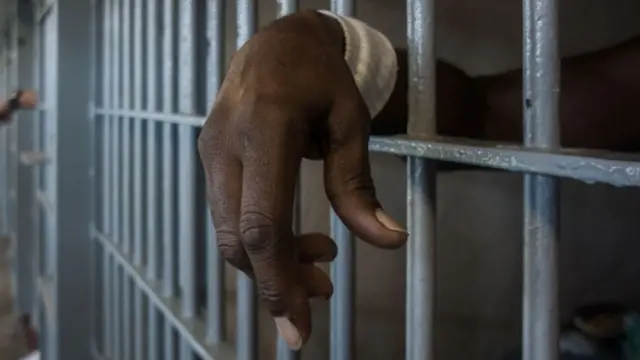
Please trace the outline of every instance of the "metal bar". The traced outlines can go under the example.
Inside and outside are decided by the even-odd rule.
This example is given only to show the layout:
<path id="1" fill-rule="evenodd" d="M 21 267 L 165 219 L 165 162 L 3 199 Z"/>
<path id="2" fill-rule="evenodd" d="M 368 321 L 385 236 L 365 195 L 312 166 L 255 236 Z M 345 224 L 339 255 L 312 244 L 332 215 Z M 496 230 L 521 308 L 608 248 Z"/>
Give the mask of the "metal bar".
<path id="1" fill-rule="evenodd" d="M 526 174 L 524 181 L 524 204 L 523 291 L 523 360 L 555 360 L 559 358 L 558 342 L 559 338 L 558 293 L 558 209 L 559 193 L 556 179 L 547 175 Z M 560 132 L 559 125 L 560 63 L 558 40 L 558 3 L 554 0 L 523 0 L 523 66 L 524 138 L 525 146 L 547 149 L 559 147 Z"/>
<path id="2" fill-rule="evenodd" d="M 123 248 L 125 252 L 131 253 L 131 151 L 131 117 L 123 117 L 122 122 L 122 185 L 122 232 Z M 131 65 L 132 60 L 131 51 L 131 0 L 123 0 L 122 23 L 122 86 L 120 95 L 122 99 L 122 106 L 126 109 L 131 109 Z"/>
<path id="3" fill-rule="evenodd" d="M 301 233 L 301 186 L 301 177 L 299 174 L 297 181 L 294 208 L 294 224 L 293 228 L 295 234 L 298 235 Z M 288 348 L 287 343 L 282 338 L 278 337 L 277 340 L 277 360 L 295 360 L 300 358 L 300 351 L 294 351 Z M 278 17 L 283 17 L 298 11 L 299 7 L 299 0 L 277 0 L 278 8 Z"/>
<path id="4" fill-rule="evenodd" d="M 142 187 L 143 181 L 143 154 L 142 150 L 143 140 L 143 118 L 134 118 L 133 131 L 133 240 L 134 244 L 133 249 L 133 255 L 134 261 L 137 266 L 141 266 L 143 259 L 143 234 L 145 227 L 143 213 L 143 191 Z M 134 53 L 133 60 L 134 68 L 133 72 L 134 108 L 139 111 L 143 110 L 143 43 L 142 39 L 143 31 L 143 0 L 133 0 L 134 4 L 134 19 L 133 23 L 134 29 Z"/>
<path id="5" fill-rule="evenodd" d="M 331 0 L 331 11 L 341 15 L 348 16 L 355 16 L 356 12 L 356 2 L 353 0 Z"/>
<path id="6" fill-rule="evenodd" d="M 102 205 L 102 221 L 101 228 L 104 233 L 111 234 L 111 219 L 112 213 L 111 206 L 112 166 L 111 131 L 113 122 L 107 120 L 102 123 L 102 195 L 100 200 Z M 103 1 L 103 27 L 102 78 L 102 106 L 108 109 L 111 105 L 111 93 L 112 77 L 108 75 L 111 71 L 112 49 L 112 30 L 111 21 L 112 13 L 109 1 Z M 109 254 L 103 250 L 103 294 L 104 298 L 103 305 L 104 309 L 103 314 L 103 352 L 106 357 L 112 357 L 112 340 L 113 332 L 112 327 L 113 317 L 108 315 L 112 307 L 112 298 L 110 295 L 109 287 L 111 283 L 111 260 Z M 103 116 L 111 118 L 108 114 Z"/>
<path id="7" fill-rule="evenodd" d="M 112 348 L 113 344 L 113 316 L 110 316 L 111 312 L 113 309 L 113 297 L 110 295 L 111 291 L 113 269 L 112 260 L 108 252 L 103 251 L 103 293 L 104 297 L 103 308 L 103 338 L 104 343 L 103 348 L 104 356 L 108 358 L 114 357 Z"/>
<path id="8" fill-rule="evenodd" d="M 131 244 L 131 207 L 132 203 L 131 196 L 131 183 L 132 179 L 131 168 L 131 156 L 132 152 L 131 135 L 131 129 L 132 119 L 126 116 L 122 121 L 122 197 L 122 233 L 123 249 L 127 254 L 131 254 L 132 249 Z M 132 77 L 131 64 L 132 60 L 131 47 L 132 30 L 131 21 L 132 0 L 122 0 L 122 68 L 123 72 L 121 97 L 122 95 L 122 106 L 126 109 L 132 109 L 132 100 L 131 95 Z M 123 337 L 123 360 L 128 360 L 131 358 L 132 322 L 132 293 L 131 284 L 125 273 L 122 274 L 123 298 L 122 313 L 117 315 L 123 316 L 122 323 L 123 327 L 122 331 Z"/>
<path id="9" fill-rule="evenodd" d="M 356 357 L 355 350 L 355 281 L 356 277 L 355 264 L 356 260 L 355 237 L 332 210 L 330 215 L 331 237 L 336 241 L 339 251 L 335 261 L 331 263 L 330 272 L 331 278 L 334 285 L 334 293 L 330 302 L 330 360 L 349 360 Z M 354 0 L 331 0 L 331 11 L 346 16 L 355 16 L 356 5 Z"/>
<path id="10" fill-rule="evenodd" d="M 99 176 L 103 177 L 103 171 L 98 161 L 98 144 L 97 140 L 98 126 L 93 109 L 97 105 L 99 95 L 98 84 L 99 78 L 98 57 L 103 38 L 100 32 L 99 13 L 101 16 L 100 0 L 90 0 L 90 37 L 89 53 L 90 58 L 89 65 L 89 103 L 87 107 L 87 117 L 89 124 L 89 142 L 88 146 L 89 156 L 89 224 L 88 228 L 89 236 L 89 294 L 90 298 L 89 307 L 90 332 L 89 339 L 93 346 L 97 342 L 98 334 L 97 324 L 105 319 L 97 320 L 104 298 L 98 295 L 97 291 L 100 284 L 98 278 L 97 254 L 98 246 L 91 231 L 97 227 L 101 218 L 96 205 L 102 200 L 103 194 L 97 182 Z M 101 124 L 106 127 L 106 121 Z"/>
<path id="11" fill-rule="evenodd" d="M 163 295 L 169 299 L 175 295 L 174 279 L 175 265 L 174 257 L 175 217 L 174 211 L 175 171 L 175 165 L 173 135 L 173 124 L 163 124 L 162 157 L 163 161 L 162 176 L 162 197 L 163 201 L 162 215 L 163 229 L 162 233 L 163 239 L 163 254 L 164 258 L 163 265 L 164 269 L 163 278 Z M 176 5 L 175 0 L 163 0 L 163 7 L 163 84 L 163 111 L 167 113 L 174 113 L 174 49 L 176 37 L 174 28 Z M 166 319 L 164 333 L 164 356 L 166 360 L 173 360 L 175 348 L 172 323 Z"/>
<path id="12" fill-rule="evenodd" d="M 40 276 L 42 272 L 41 263 L 42 265 L 42 248 L 41 241 L 42 237 L 41 210 L 36 197 L 36 206 L 33 207 L 33 228 L 32 239 L 34 246 L 34 258 L 33 262 L 34 272 L 36 276 Z M 43 54 L 43 46 L 41 25 L 38 21 L 34 34 L 34 89 L 40 92 L 40 96 L 43 101 L 42 86 L 42 70 L 41 61 Z M 37 152 L 42 152 L 41 132 L 43 111 L 37 111 L 34 118 L 33 133 L 34 144 L 33 149 Z M 38 188 L 39 190 L 43 171 L 38 165 L 33 170 L 33 174 L 32 185 L 37 194 Z M 40 329 L 42 324 L 40 323 L 42 308 L 40 299 L 35 301 L 34 318 L 36 328 Z M 40 6 L 36 3 L 34 6 L 36 13 Z"/>
<path id="13" fill-rule="evenodd" d="M 578 149 L 547 149 L 543 150 L 528 148 L 515 144 L 500 144 L 491 142 L 433 136 L 421 136 L 370 137 L 369 151 L 393 154 L 400 156 L 411 156 L 458 163 L 515 172 L 536 173 L 568 178 L 590 183 L 604 183 L 620 187 L 640 186 L 640 157 L 636 154 Z M 199 116 L 183 115 L 160 113 L 97 109 L 96 114 L 115 116 L 140 116 L 157 122 L 177 124 L 189 124 L 193 126 L 201 126 L 206 118 Z"/>
<path id="14" fill-rule="evenodd" d="M 145 323 L 144 318 L 145 316 L 142 290 L 133 284 L 134 290 L 134 331 L 133 354 L 133 359 L 138 360 L 144 359 L 145 350 L 144 323 Z"/>
<path id="15" fill-rule="evenodd" d="M 278 16 L 281 17 L 297 12 L 299 8 L 299 0 L 279 0 L 277 1 L 278 7 Z"/>
<path id="16" fill-rule="evenodd" d="M 336 260 L 331 264 L 330 273 L 334 288 L 334 293 L 330 302 L 330 360 L 349 360 L 355 358 L 355 277 L 355 247 L 353 243 L 355 239 L 346 226 L 342 222 L 332 209 L 330 216 L 331 236 L 337 243 L 339 250 Z"/>
<path id="17" fill-rule="evenodd" d="M 113 117 L 111 133 L 112 139 L 112 173 L 111 184 L 113 188 L 111 193 L 113 197 L 112 202 L 112 227 L 111 232 L 114 239 L 121 239 L 121 229 L 120 225 L 121 221 L 120 180 L 121 148 L 120 149 L 121 121 L 119 117 Z M 111 63 L 112 68 L 109 73 L 112 80 L 111 94 L 111 105 L 115 108 L 119 108 L 120 104 L 121 88 L 120 83 L 121 73 L 120 63 L 121 65 L 121 40 L 120 5 L 123 0 L 114 0 L 112 3 L 113 7 L 111 16 L 113 33 L 112 35 L 113 59 Z M 121 345 L 122 333 L 122 319 L 120 309 L 121 298 L 120 295 L 120 285 L 119 266 L 114 262 L 111 268 L 112 274 L 111 278 L 113 289 L 108 293 L 112 295 L 111 303 L 113 307 L 113 315 L 112 354 L 113 358 L 122 358 L 122 349 Z"/>
<path id="18" fill-rule="evenodd" d="M 226 339 L 226 326 L 227 320 L 225 302 L 225 286 L 224 263 L 215 240 L 215 230 L 210 216 L 206 213 L 207 233 L 206 247 L 207 255 L 207 338 L 212 344 L 219 344 Z M 214 100 L 221 85 L 225 70 L 225 30 L 226 0 L 208 0 L 207 34 L 209 46 L 207 58 L 207 99 Z"/>
<path id="19" fill-rule="evenodd" d="M 134 264 L 142 267 L 143 257 L 143 239 L 145 226 L 143 212 L 143 162 L 142 148 L 143 144 L 143 118 L 134 118 L 133 149 L 133 237 L 134 244 L 133 249 Z M 133 0 L 134 10 L 133 28 L 134 46 L 133 97 L 135 110 L 143 110 L 143 0 Z M 134 303 L 133 330 L 133 360 L 143 360 L 145 353 L 144 321 L 145 316 L 142 291 L 134 285 L 133 290 Z"/>
<path id="20" fill-rule="evenodd" d="M 237 321 L 236 348 L 238 360 L 256 360 L 258 357 L 257 350 L 258 336 L 257 299 L 255 285 L 251 279 L 247 277 L 243 272 L 237 272 Z M 257 26 L 257 0 L 237 0 L 237 41 L 236 45 L 239 50 L 250 38 L 255 33 Z"/>
<path id="21" fill-rule="evenodd" d="M 425 159 L 410 158 L 407 164 L 407 210 L 408 228 L 411 235 L 407 248 L 407 263 L 406 318 L 405 359 L 410 360 L 434 359 L 433 346 L 433 332 L 435 292 L 435 257 L 436 227 L 436 182 L 435 163 Z M 410 80 L 408 96 L 409 114 L 408 133 L 412 135 L 430 135 L 436 133 L 435 84 L 436 79 L 435 72 L 434 0 L 407 0 L 408 75 Z"/>
<path id="22" fill-rule="evenodd" d="M 609 153 L 611 152 L 563 149 L 541 149 L 525 148 L 516 145 L 510 146 L 490 143 L 461 140 L 450 140 L 440 137 L 434 137 L 435 140 L 424 140 L 426 137 L 406 136 L 392 138 L 372 137 L 370 141 L 370 151 L 427 158 L 443 161 L 447 161 L 489 168 L 526 173 L 535 173 L 573 179 L 589 183 L 605 183 L 620 187 L 633 186 L 640 186 L 640 158 L 635 154 Z"/>
<path id="23" fill-rule="evenodd" d="M 206 326 L 203 321 L 197 318 L 186 321 L 182 318 L 180 301 L 173 297 L 167 298 L 159 296 L 162 292 L 162 288 L 154 282 L 150 282 L 145 279 L 143 270 L 135 267 L 132 263 L 131 259 L 114 245 L 114 240 L 96 230 L 94 233 L 97 239 L 102 245 L 107 253 L 113 257 L 115 265 L 121 267 L 128 277 L 132 279 L 137 287 L 141 289 L 155 308 L 159 310 L 168 323 L 169 326 L 178 330 L 193 346 L 194 352 L 204 360 L 225 359 L 235 359 L 234 353 L 230 346 L 223 344 L 216 346 L 208 345 L 206 339 Z"/>
<path id="24" fill-rule="evenodd" d="M 157 281 L 159 277 L 158 259 L 160 254 L 156 245 L 159 239 L 158 204 L 156 200 L 159 196 L 158 187 L 158 150 L 157 141 L 158 137 L 157 124 L 147 118 L 147 137 L 146 186 L 147 194 L 146 198 L 147 228 L 146 234 L 147 244 L 147 278 L 152 281 Z M 147 29 L 146 35 L 147 55 L 146 71 L 147 111 L 158 111 L 158 97 L 157 86 L 159 53 L 158 48 L 160 44 L 158 39 L 159 23 L 158 1 L 148 1 L 146 5 Z M 160 359 L 158 328 L 160 324 L 160 320 L 153 302 L 149 298 L 147 309 L 147 318 L 148 322 L 147 331 L 147 359 Z"/>
<path id="25" fill-rule="evenodd" d="M 205 117 L 198 115 L 191 115 L 171 113 L 158 112 L 117 109 L 96 109 L 96 114 L 118 116 L 127 116 L 134 117 L 136 116 L 143 117 L 151 121 L 154 121 L 166 124 L 187 125 L 195 127 L 201 127 L 204 123 Z"/>
<path id="26" fill-rule="evenodd" d="M 113 355 L 114 359 L 121 358 L 123 353 L 121 344 L 122 338 L 122 329 L 123 325 L 121 309 L 122 298 L 121 293 L 122 286 L 121 281 L 120 266 L 114 261 L 112 268 L 113 273 L 112 276 L 112 290 L 109 292 L 113 294 L 113 301 L 112 299 L 113 309 L 109 312 L 112 313 L 114 318 L 113 327 L 114 332 L 113 337 L 114 342 L 113 349 Z"/>
<path id="27" fill-rule="evenodd" d="M 178 130 L 178 167 L 179 231 L 180 280 L 182 291 L 182 316 L 186 319 L 192 319 L 196 314 L 196 292 L 195 288 L 196 268 L 194 259 L 196 259 L 195 212 L 195 190 L 196 186 L 195 177 L 196 167 L 195 148 L 195 135 L 192 127 L 183 124 Z M 179 73 L 179 96 L 178 111 L 186 113 L 192 113 L 196 111 L 195 84 L 196 57 L 195 48 L 196 20 L 196 5 L 194 0 L 180 0 Z M 182 338 L 180 345 L 180 359 L 185 360 L 193 359 L 193 351 L 190 343 L 181 334 Z"/>
<path id="28" fill-rule="evenodd" d="M 123 346 L 123 360 L 127 360 L 131 359 L 132 349 L 131 337 L 132 313 L 132 309 L 131 305 L 132 299 L 132 285 L 128 278 L 127 274 L 123 272 L 121 280 L 122 294 L 122 312 L 117 316 L 122 316 L 123 338 L 124 345 Z"/>

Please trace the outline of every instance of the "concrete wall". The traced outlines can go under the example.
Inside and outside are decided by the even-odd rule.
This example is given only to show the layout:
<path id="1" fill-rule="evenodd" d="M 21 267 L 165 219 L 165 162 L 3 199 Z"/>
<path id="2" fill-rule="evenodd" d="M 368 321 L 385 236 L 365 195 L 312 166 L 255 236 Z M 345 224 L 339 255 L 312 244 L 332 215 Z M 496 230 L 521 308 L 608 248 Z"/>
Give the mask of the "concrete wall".
<path id="1" fill-rule="evenodd" d="M 438 192 L 438 289 L 436 349 L 438 359 L 497 359 L 520 340 L 521 276 L 522 179 L 520 175 L 476 172 L 459 172 L 439 175 Z M 561 292 L 561 311 L 564 317 L 573 306 L 587 301 L 608 299 L 625 300 L 640 306 L 640 288 L 631 286 L 640 278 L 640 245 L 635 238 L 639 232 L 640 194 L 637 190 L 585 185 L 566 180 L 562 185 Z M 508 0 L 437 0 L 437 48 L 439 56 L 456 64 L 472 74 L 489 74 L 520 67 L 522 38 L 520 1 Z M 404 336 L 405 251 L 383 251 L 358 243 L 358 307 L 357 345 L 358 359 L 378 360 L 403 358 Z M 579 2 L 561 1 L 561 43 L 563 54 L 570 55 L 600 48 L 640 33 L 640 3 L 636 0 L 584 0 Z M 373 170 L 379 195 L 386 209 L 400 221 L 405 221 L 405 197 L 404 166 L 398 159 L 384 155 L 372 155 Z M 387 0 L 363 0 L 358 3 L 359 17 L 382 30 L 399 46 L 405 43 L 405 1 Z M 305 162 L 304 167 L 304 231 L 328 231 L 328 205 L 322 185 L 322 163 Z M 314 330 L 312 339 L 303 356 L 304 360 L 328 358 L 328 304 L 321 302 L 314 305 Z M 262 341 L 263 359 L 270 358 L 274 348 L 271 343 L 274 328 L 267 315 L 261 314 L 261 330 L 269 338 Z M 276 11 L 273 1 L 261 1 L 260 22 L 264 24 L 271 20 Z M 302 7 L 327 7 L 329 2 L 302 0 Z M 233 48 L 234 24 L 229 24 L 230 48 Z M 229 8 L 230 19 L 234 19 L 234 8 Z"/>

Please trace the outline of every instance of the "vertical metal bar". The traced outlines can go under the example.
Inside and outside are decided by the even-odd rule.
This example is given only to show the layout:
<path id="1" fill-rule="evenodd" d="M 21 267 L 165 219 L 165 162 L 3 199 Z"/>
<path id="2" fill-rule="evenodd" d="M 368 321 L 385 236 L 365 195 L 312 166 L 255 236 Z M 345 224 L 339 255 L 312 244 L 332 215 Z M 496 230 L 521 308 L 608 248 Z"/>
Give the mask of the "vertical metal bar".
<path id="1" fill-rule="evenodd" d="M 143 135 L 142 131 L 143 118 L 134 119 L 133 150 L 133 207 L 134 247 L 133 256 L 135 265 L 141 268 L 143 260 L 143 233 L 144 229 L 143 202 L 143 158 L 142 149 Z M 134 18 L 133 22 L 134 40 L 134 69 L 133 74 L 134 108 L 139 111 L 143 110 L 143 14 L 143 0 L 134 0 Z M 133 359 L 140 360 L 144 359 L 144 339 L 143 335 L 144 325 L 143 293 L 139 287 L 134 285 L 134 312 L 133 321 L 134 325 L 133 344 Z"/>
<path id="2" fill-rule="evenodd" d="M 237 280 L 237 292 L 238 296 L 237 305 L 237 323 L 236 348 L 238 360 L 254 360 L 258 358 L 257 349 L 257 338 L 258 334 L 257 327 L 258 322 L 257 317 L 257 301 L 255 285 L 244 273 L 238 271 Z M 257 24 L 257 0 L 237 0 L 237 47 L 238 49 L 248 41 L 251 36 L 255 33 Z"/>
<path id="3" fill-rule="evenodd" d="M 166 122 L 163 126 L 163 141 L 162 157 L 163 161 L 162 176 L 163 181 L 162 186 L 163 211 L 162 215 L 163 229 L 162 233 L 163 239 L 164 272 L 163 276 L 164 284 L 164 297 L 171 297 L 175 296 L 174 279 L 175 268 L 173 242 L 175 234 L 174 194 L 175 184 L 174 176 L 175 166 L 173 136 L 173 125 Z M 163 111 L 167 113 L 173 113 L 174 89 L 174 47 L 175 39 L 174 22 L 175 0 L 164 0 L 163 5 L 163 85 Z M 173 329 L 169 322 L 165 320 L 164 339 L 164 355 L 166 360 L 173 360 L 175 346 L 174 342 Z"/>
<path id="4" fill-rule="evenodd" d="M 215 239 L 215 230 L 211 221 L 211 217 L 207 215 L 207 238 L 206 242 L 207 256 L 207 311 L 207 340 L 213 344 L 219 344 L 226 339 L 225 326 L 226 328 L 225 293 L 224 262 L 217 247 Z M 225 69 L 225 28 L 226 0 L 208 0 L 207 36 L 209 41 L 207 68 L 207 98 L 214 101 L 223 78 Z"/>
<path id="5" fill-rule="evenodd" d="M 410 158 L 407 165 L 407 215 L 409 232 L 411 236 L 407 250 L 406 342 L 406 360 L 433 359 L 433 334 L 435 291 L 436 192 L 436 176 L 434 163 L 426 159 Z M 409 88 L 409 115 L 408 132 L 413 135 L 432 134 L 436 133 L 435 84 L 435 71 L 434 0 L 407 0 L 408 67 L 410 83 Z"/>
<path id="6" fill-rule="evenodd" d="M 89 281 L 90 295 L 89 307 L 90 317 L 90 344 L 92 348 L 98 349 L 98 338 L 99 334 L 97 326 L 100 320 L 104 324 L 104 316 L 98 317 L 101 312 L 100 308 L 104 302 L 103 298 L 98 296 L 98 288 L 99 284 L 98 275 L 97 250 L 100 245 L 97 243 L 94 233 L 103 219 L 98 210 L 97 204 L 102 200 L 104 187 L 98 188 L 103 185 L 98 183 L 98 177 L 103 177 L 103 164 L 97 160 L 103 154 L 98 152 L 102 149 L 98 148 L 97 135 L 99 131 L 97 117 L 94 110 L 99 104 L 100 91 L 98 89 L 99 79 L 98 57 L 101 53 L 102 42 L 104 38 L 100 32 L 101 28 L 99 17 L 102 13 L 101 0 L 90 0 L 90 54 L 89 101 L 87 115 L 89 122 L 89 144 L 88 149 L 90 153 L 89 166 L 90 179 L 89 184 L 90 211 L 89 236 L 89 244 L 90 259 L 89 263 L 90 273 Z M 103 120 L 102 125 L 107 126 Z"/>
<path id="7" fill-rule="evenodd" d="M 143 333 L 144 329 L 144 302 L 143 294 L 142 290 L 133 283 L 134 291 L 134 310 L 135 308 L 134 317 L 134 330 L 133 353 L 133 359 L 138 360 L 144 359 L 145 350 L 144 341 L 144 337 Z"/>
<path id="8" fill-rule="evenodd" d="M 142 188 L 143 178 L 143 159 L 142 148 L 143 136 L 142 132 L 143 128 L 143 119 L 134 119 L 133 132 L 133 238 L 134 244 L 133 251 L 134 265 L 138 266 L 142 266 L 143 255 L 142 240 L 144 228 L 143 206 L 143 192 Z M 133 78 L 134 100 L 134 107 L 136 111 L 143 111 L 143 48 L 142 38 L 143 18 L 142 14 L 143 0 L 134 0 L 134 52 L 133 61 L 134 65 Z"/>
<path id="9" fill-rule="evenodd" d="M 355 358 L 354 338 L 355 308 L 355 253 L 354 238 L 347 228 L 341 221 L 335 212 L 331 211 L 330 218 L 331 236 L 336 242 L 340 250 L 337 258 L 331 265 L 330 273 L 334 286 L 334 293 L 330 303 L 330 360 L 349 360 Z"/>
<path id="10" fill-rule="evenodd" d="M 120 139 L 120 118 L 116 116 L 112 118 L 112 159 L 113 163 L 111 184 L 113 188 L 112 193 L 113 197 L 111 203 L 113 213 L 112 216 L 112 238 L 115 242 L 119 243 L 121 239 L 120 228 L 120 224 L 121 220 L 120 211 L 121 204 L 120 200 L 121 196 L 120 191 L 120 162 L 121 158 Z M 120 27 L 121 29 L 120 18 L 120 4 L 122 0 L 112 0 L 113 9 L 112 14 L 112 27 L 113 31 L 112 38 L 112 58 L 110 75 L 112 79 L 112 84 L 111 89 L 112 93 L 111 98 L 111 107 L 115 109 L 120 109 L 120 92 L 121 88 L 120 81 L 121 75 L 120 70 L 121 38 Z"/>
<path id="11" fill-rule="evenodd" d="M 196 312 L 195 267 L 196 251 L 195 221 L 195 178 L 196 166 L 195 149 L 196 151 L 194 129 L 188 125 L 179 125 L 178 136 L 179 179 L 178 183 L 179 199 L 179 237 L 180 272 L 182 292 L 182 316 L 188 319 L 193 318 Z M 179 109 L 181 113 L 192 114 L 196 112 L 195 95 L 195 44 L 196 24 L 195 17 L 196 5 L 194 0 L 181 0 L 180 4 L 179 79 Z M 180 347 L 180 356 L 182 360 L 193 359 L 193 351 L 189 342 L 183 336 Z"/>
<path id="12" fill-rule="evenodd" d="M 523 360 L 555 360 L 559 358 L 558 345 L 559 328 L 558 317 L 558 275 L 557 240 L 559 235 L 558 222 L 558 201 L 559 195 L 555 177 L 525 173 L 524 186 L 523 310 Z M 525 146 L 544 148 L 551 148 L 559 146 L 560 131 L 559 126 L 560 62 L 558 46 L 558 6 L 556 0 L 523 0 L 523 7 L 523 63 L 524 92 L 523 97 Z"/>
<path id="13" fill-rule="evenodd" d="M 294 234 L 301 234 L 301 179 L 299 175 L 297 182 L 294 207 Z M 295 360 L 300 358 L 300 352 L 289 349 L 287 343 L 282 338 L 278 337 L 277 342 L 277 360 Z M 299 7 L 299 0 L 277 0 L 278 8 L 278 17 L 283 17 L 298 11 Z"/>
<path id="14" fill-rule="evenodd" d="M 122 206 L 122 233 L 123 249 L 126 254 L 131 255 L 131 182 L 132 178 L 131 173 L 131 118 L 125 117 L 122 121 Z M 131 87 L 132 83 L 131 78 L 131 64 L 132 60 L 131 51 L 132 26 L 131 25 L 131 0 L 123 0 L 122 23 L 122 68 L 123 72 L 122 83 L 122 105 L 124 109 L 130 110 L 132 105 L 131 100 Z M 122 317 L 123 333 L 123 360 L 129 360 L 131 356 L 131 325 L 132 321 L 131 296 L 131 282 L 126 271 L 122 270 L 123 301 Z"/>
<path id="15" fill-rule="evenodd" d="M 147 275 L 150 280 L 155 281 L 159 279 L 158 263 L 159 251 L 156 245 L 158 240 L 158 205 L 156 199 L 158 195 L 158 185 L 159 179 L 157 166 L 158 162 L 157 150 L 158 127 L 155 121 L 147 121 L 147 145 L 146 150 L 147 154 L 146 171 L 147 175 L 146 182 L 147 195 L 146 199 L 147 225 L 146 237 L 147 241 Z M 159 45 L 158 36 L 159 25 L 157 1 L 148 1 L 146 10 L 147 24 L 146 40 L 147 50 L 146 76 L 147 108 L 152 113 L 158 110 L 157 80 L 159 75 L 157 66 L 159 57 L 158 49 Z M 147 359 L 159 359 L 158 337 L 159 317 L 156 310 L 151 301 L 148 301 L 147 354 Z"/>
<path id="16" fill-rule="evenodd" d="M 120 179 L 121 150 L 120 145 L 120 118 L 115 117 L 111 120 L 112 124 L 111 134 L 112 138 L 112 173 L 111 184 L 113 188 L 112 193 L 112 225 L 111 234 L 114 241 L 118 243 L 121 241 L 120 224 L 121 216 L 120 212 L 121 208 Z M 120 82 L 121 75 L 120 70 L 121 58 L 121 18 L 120 9 L 122 0 L 113 0 L 112 21 L 112 27 L 113 31 L 112 38 L 113 57 L 110 75 L 113 81 L 111 89 L 111 106 L 117 110 L 120 106 L 121 89 Z M 112 337 L 113 345 L 112 358 L 122 358 L 122 349 L 121 345 L 122 333 L 122 319 L 120 309 L 121 298 L 120 295 L 120 267 L 113 258 L 112 273 L 112 284 L 113 288 L 110 294 L 112 295 L 113 317 L 113 332 Z"/>
<path id="17" fill-rule="evenodd" d="M 283 17 L 290 14 L 297 12 L 299 8 L 299 0 L 279 0 L 277 1 L 278 7 L 278 17 Z"/>
<path id="18" fill-rule="evenodd" d="M 113 343 L 114 341 L 113 350 L 113 358 L 118 359 L 122 358 L 122 348 L 121 344 L 122 336 L 122 331 L 121 300 L 122 299 L 121 294 L 121 270 L 120 266 L 114 258 L 112 269 L 113 273 L 112 278 L 112 287 L 113 301 L 112 299 L 113 308 L 111 312 L 114 320 L 113 325 Z"/>
<path id="19" fill-rule="evenodd" d="M 355 333 L 355 257 L 355 250 L 354 237 L 347 228 L 340 220 L 332 209 L 330 217 L 331 221 L 331 235 L 340 250 L 330 269 L 331 277 L 334 284 L 334 293 L 330 303 L 330 359 L 335 360 L 347 360 L 355 358 L 355 349 L 354 345 Z M 331 11 L 346 16 L 355 16 L 355 0 L 331 0 Z"/>
<path id="20" fill-rule="evenodd" d="M 356 5 L 354 0 L 331 0 L 331 11 L 341 15 L 348 16 L 355 16 L 356 10 Z"/>
<path id="21" fill-rule="evenodd" d="M 105 115 L 102 120 L 103 125 L 102 136 L 102 178 L 102 194 L 101 199 L 102 207 L 102 222 L 101 226 L 102 230 L 105 234 L 111 234 L 111 182 L 112 178 L 111 169 L 112 162 L 111 137 L 112 118 Z M 104 6 L 103 13 L 103 23 L 102 84 L 103 88 L 102 93 L 103 98 L 102 108 L 111 108 L 111 93 L 112 77 L 108 75 L 111 71 L 112 32 L 111 19 L 112 13 L 109 1 L 103 1 Z M 109 315 L 112 305 L 112 299 L 109 288 L 112 282 L 111 277 L 111 257 L 108 251 L 103 250 L 103 294 L 104 298 L 103 305 L 104 309 L 103 316 L 103 351 L 105 357 L 112 357 L 112 323 L 113 317 Z"/>
<path id="22" fill-rule="evenodd" d="M 40 93 L 41 101 L 46 101 L 42 93 L 42 70 L 41 66 L 42 52 L 42 26 L 38 21 L 34 30 L 34 89 Z M 32 266 L 33 272 L 37 276 L 41 276 L 41 271 L 40 267 L 41 261 L 41 214 L 39 206 L 33 206 L 33 228 L 32 239 L 34 246 L 34 258 Z M 38 151 L 42 151 L 42 145 L 40 140 L 42 111 L 36 111 L 35 115 L 33 128 L 34 150 Z M 32 185 L 35 191 L 39 190 L 42 172 L 41 167 L 34 167 L 33 174 Z M 40 328 L 41 301 L 35 301 L 34 315 L 36 328 Z M 41 5 L 34 2 L 34 10 L 37 14 Z"/>
<path id="23" fill-rule="evenodd" d="M 122 180 L 122 233 L 123 249 L 126 254 L 131 255 L 131 153 L 131 119 L 125 116 L 122 120 Z M 131 0 L 123 0 L 122 23 L 122 86 L 121 91 L 122 103 L 122 107 L 127 110 L 131 110 L 131 63 L 132 59 L 131 52 Z"/>
<path id="24" fill-rule="evenodd" d="M 302 181 L 299 175 L 296 187 L 294 210 L 294 233 L 299 235 L 302 231 L 301 192 Z M 282 338 L 278 338 L 277 350 L 278 352 L 278 360 L 294 360 L 300 358 L 300 352 L 293 351 L 289 349 L 286 343 Z M 282 17 L 297 12 L 299 8 L 299 0 L 278 0 L 279 8 L 279 16 Z"/>

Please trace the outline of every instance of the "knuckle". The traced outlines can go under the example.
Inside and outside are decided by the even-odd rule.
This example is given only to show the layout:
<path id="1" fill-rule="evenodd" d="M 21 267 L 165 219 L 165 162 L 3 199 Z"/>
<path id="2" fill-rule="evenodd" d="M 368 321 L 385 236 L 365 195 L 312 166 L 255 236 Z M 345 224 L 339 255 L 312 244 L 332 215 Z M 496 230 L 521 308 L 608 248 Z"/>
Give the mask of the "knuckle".
<path id="1" fill-rule="evenodd" d="M 244 255 L 244 250 L 242 246 L 239 242 L 236 235 L 234 233 L 223 231 L 218 231 L 216 235 L 217 235 L 217 245 L 222 257 L 227 261 L 238 268 L 241 265 Z"/>
<path id="2" fill-rule="evenodd" d="M 260 284 L 259 291 L 259 295 L 262 300 L 265 301 L 271 314 L 274 316 L 280 316 L 286 312 L 284 301 L 284 296 L 283 294 L 274 283 L 264 283 Z"/>
<path id="3" fill-rule="evenodd" d="M 243 244 L 248 251 L 263 252 L 270 250 L 274 243 L 277 236 L 277 228 L 274 219 L 263 211 L 252 210 L 250 211 L 245 211 L 240 220 L 240 231 Z"/>
<path id="4" fill-rule="evenodd" d="M 271 303 L 277 303 L 281 301 L 283 297 L 281 292 L 279 288 L 276 284 L 276 282 L 270 281 L 265 281 L 260 284 L 259 289 L 259 294 L 262 299 Z"/>

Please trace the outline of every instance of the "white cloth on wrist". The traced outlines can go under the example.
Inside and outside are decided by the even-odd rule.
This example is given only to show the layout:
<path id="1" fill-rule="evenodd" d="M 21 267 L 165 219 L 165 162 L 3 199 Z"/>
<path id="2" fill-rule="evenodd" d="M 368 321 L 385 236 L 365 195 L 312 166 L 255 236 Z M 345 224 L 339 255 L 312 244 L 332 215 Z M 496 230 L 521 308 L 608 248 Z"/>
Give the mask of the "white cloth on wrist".
<path id="1" fill-rule="evenodd" d="M 391 43 L 385 35 L 361 21 L 357 19 L 336 14 L 326 10 L 317 10 L 322 14 L 334 18 L 339 21 L 344 31 L 345 41 L 345 59 L 353 75 L 356 84 L 372 118 L 380 112 L 390 97 L 396 84 L 398 68 L 396 53 Z"/>

